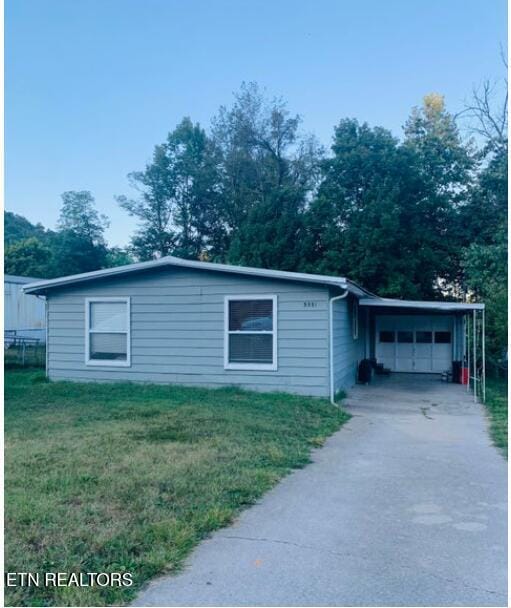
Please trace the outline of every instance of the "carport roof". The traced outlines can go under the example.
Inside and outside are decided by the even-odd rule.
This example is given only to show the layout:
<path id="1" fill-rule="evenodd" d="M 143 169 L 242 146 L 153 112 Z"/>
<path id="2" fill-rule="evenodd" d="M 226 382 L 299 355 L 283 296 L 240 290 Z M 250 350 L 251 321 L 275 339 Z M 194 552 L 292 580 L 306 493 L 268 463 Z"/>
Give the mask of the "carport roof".
<path id="1" fill-rule="evenodd" d="M 373 297 L 369 298 L 364 298 L 359 299 L 359 305 L 366 306 L 392 308 L 401 308 L 427 310 L 447 312 L 466 312 L 474 310 L 484 310 L 485 305 L 482 303 L 470 303 L 448 302 L 425 301 L 403 300 L 397 299 Z"/>

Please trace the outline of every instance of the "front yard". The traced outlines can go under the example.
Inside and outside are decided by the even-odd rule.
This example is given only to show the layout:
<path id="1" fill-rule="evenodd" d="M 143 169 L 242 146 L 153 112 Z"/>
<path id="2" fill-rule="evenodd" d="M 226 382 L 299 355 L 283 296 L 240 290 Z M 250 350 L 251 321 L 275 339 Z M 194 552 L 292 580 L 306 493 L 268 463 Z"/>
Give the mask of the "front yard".
<path id="1" fill-rule="evenodd" d="M 6 605 L 118 605 L 130 601 L 141 584 L 161 571 L 178 569 L 191 549 L 210 532 L 229 523 L 240 509 L 252 503 L 292 469 L 307 464 L 312 447 L 319 446 L 348 419 L 348 415 L 322 400 L 279 394 L 259 394 L 232 389 L 212 390 L 154 385 L 47 383 L 42 372 L 10 371 L 5 374 L 6 405 L 5 416 L 6 448 L 5 473 L 6 572 L 132 572 L 134 587 L 49 587 L 7 588 Z"/>

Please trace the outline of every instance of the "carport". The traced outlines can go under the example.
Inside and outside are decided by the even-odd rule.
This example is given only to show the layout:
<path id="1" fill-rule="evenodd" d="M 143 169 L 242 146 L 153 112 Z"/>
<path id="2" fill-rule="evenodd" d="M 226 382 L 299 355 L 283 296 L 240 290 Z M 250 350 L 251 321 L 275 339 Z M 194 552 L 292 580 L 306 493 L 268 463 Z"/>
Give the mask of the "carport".
<path id="1" fill-rule="evenodd" d="M 485 311 L 483 303 L 464 303 L 415 301 L 368 297 L 359 300 L 368 330 L 365 334 L 365 356 L 376 361 L 392 372 L 420 374 L 441 374 L 453 370 L 453 363 L 457 362 L 462 369 L 467 371 L 462 372 L 467 391 L 472 390 L 476 401 L 478 393 L 485 400 Z"/>

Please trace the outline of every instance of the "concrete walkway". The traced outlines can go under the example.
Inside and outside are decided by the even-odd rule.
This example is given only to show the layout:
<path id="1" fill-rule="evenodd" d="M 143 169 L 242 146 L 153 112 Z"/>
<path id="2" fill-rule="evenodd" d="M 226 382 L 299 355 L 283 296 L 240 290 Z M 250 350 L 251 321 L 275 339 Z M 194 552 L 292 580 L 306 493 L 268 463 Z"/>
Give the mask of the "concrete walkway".
<path id="1" fill-rule="evenodd" d="M 182 574 L 155 579 L 139 596 L 134 606 L 507 606 L 507 585 L 506 461 L 491 444 L 482 407 L 474 403 L 461 386 L 442 383 L 436 377 L 396 375 L 353 390 L 346 406 L 354 417 L 314 455 L 314 463 L 288 476 L 256 505 L 243 513 L 234 525 L 217 533 L 194 550 Z"/>

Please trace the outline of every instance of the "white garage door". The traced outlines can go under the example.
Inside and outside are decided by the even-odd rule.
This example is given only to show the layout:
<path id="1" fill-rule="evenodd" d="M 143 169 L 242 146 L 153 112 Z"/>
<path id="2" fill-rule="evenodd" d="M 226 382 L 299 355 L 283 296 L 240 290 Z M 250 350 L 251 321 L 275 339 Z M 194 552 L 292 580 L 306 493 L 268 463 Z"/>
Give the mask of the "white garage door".
<path id="1" fill-rule="evenodd" d="M 376 346 L 375 351 L 377 362 L 396 372 L 411 372 L 438 373 L 451 369 L 453 348 L 453 317 L 447 316 L 402 316 L 382 315 L 376 317 Z"/>

